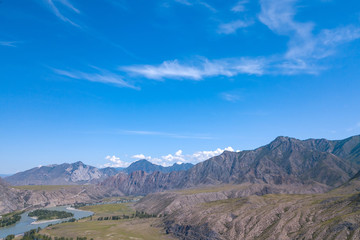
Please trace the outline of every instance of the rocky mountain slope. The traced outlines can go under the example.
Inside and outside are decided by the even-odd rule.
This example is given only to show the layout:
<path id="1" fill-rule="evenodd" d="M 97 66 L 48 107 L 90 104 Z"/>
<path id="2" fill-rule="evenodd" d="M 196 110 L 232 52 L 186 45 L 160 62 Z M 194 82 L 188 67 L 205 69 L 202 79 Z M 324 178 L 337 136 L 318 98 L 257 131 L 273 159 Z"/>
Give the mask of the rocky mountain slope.
<path id="1" fill-rule="evenodd" d="M 148 173 L 152 173 L 158 171 L 167 173 L 173 171 L 177 171 L 186 170 L 194 166 L 190 163 L 180 164 L 175 164 L 169 167 L 165 167 L 154 164 L 146 160 L 140 160 L 133 163 L 128 168 L 118 169 L 109 167 L 100 169 L 92 166 L 86 165 L 82 162 L 78 162 L 71 164 L 66 163 L 59 165 L 53 164 L 55 165 L 44 166 L 35 168 L 9 176 L 5 178 L 7 182 L 14 186 L 31 185 L 71 185 L 94 184 L 98 183 L 111 176 L 115 175 L 120 172 L 128 173 L 129 174 L 135 171 L 143 171 Z"/>
<path id="2" fill-rule="evenodd" d="M 167 173 L 174 171 L 180 171 L 187 170 L 193 167 L 194 165 L 190 163 L 186 163 L 180 164 L 175 163 L 174 165 L 168 167 L 164 167 L 159 165 L 154 164 L 144 159 L 137 161 L 133 163 L 128 167 L 121 170 L 121 172 L 125 172 L 129 174 L 136 171 L 143 171 L 147 173 L 152 173 L 157 171 Z"/>
<path id="3" fill-rule="evenodd" d="M 166 192 L 150 194 L 144 198 L 135 206 L 138 211 L 142 211 L 163 216 L 161 226 L 165 228 L 167 232 L 182 240 L 203 239 L 228 240 L 237 239 L 251 240 L 260 239 L 286 240 L 291 239 L 302 239 L 306 240 L 315 239 L 360 239 L 360 193 L 354 189 L 359 189 L 360 179 L 356 177 L 337 188 L 325 194 L 306 194 L 310 189 L 305 189 L 298 186 L 271 185 L 255 184 L 229 185 L 214 187 L 191 189 L 172 192 Z M 303 194 L 287 194 L 290 189 Z M 266 194 L 269 192 L 277 194 Z"/>
<path id="4" fill-rule="evenodd" d="M 62 186 L 30 186 L 27 188 L 13 188 L 7 184 L 2 180 L 0 180 L 0 214 L 2 214 L 18 210 L 29 209 L 39 207 L 43 207 L 79 203 L 95 202 L 106 197 L 119 196 L 123 195 L 121 192 L 106 188 L 92 185 L 80 186 L 76 185 Z"/>
<path id="5" fill-rule="evenodd" d="M 127 194 L 146 194 L 165 190 L 185 188 L 206 185 L 255 183 L 260 184 L 283 185 L 288 185 L 297 184 L 304 185 L 314 184 L 320 186 L 314 189 L 321 191 L 323 186 L 332 187 L 336 187 L 344 183 L 357 173 L 360 168 L 359 163 L 360 136 L 355 136 L 350 138 L 338 141 L 334 141 L 323 139 L 310 139 L 302 141 L 297 139 L 286 137 L 278 137 L 269 144 L 251 151 L 231 152 L 226 151 L 222 154 L 200 163 L 188 170 L 168 173 L 154 172 L 150 174 L 142 171 L 133 172 L 127 175 L 121 173 L 105 180 L 101 185 L 118 189 Z"/>
<path id="6" fill-rule="evenodd" d="M 13 175 L 5 178 L 7 182 L 14 186 L 27 185 L 59 185 L 80 184 L 84 184 L 93 183 L 104 179 L 117 173 L 115 169 L 110 168 L 98 169 L 98 168 L 86 165 L 81 162 L 77 162 L 72 164 L 65 163 L 60 165 L 55 165 L 43 166 L 35 168 L 22 172 Z"/>
<path id="7" fill-rule="evenodd" d="M 8 184 L 0 178 L 0 214 L 14 211 L 20 209 L 22 205 L 23 207 L 24 202 L 21 193 L 23 193 L 19 190 L 14 189 L 10 188 Z"/>

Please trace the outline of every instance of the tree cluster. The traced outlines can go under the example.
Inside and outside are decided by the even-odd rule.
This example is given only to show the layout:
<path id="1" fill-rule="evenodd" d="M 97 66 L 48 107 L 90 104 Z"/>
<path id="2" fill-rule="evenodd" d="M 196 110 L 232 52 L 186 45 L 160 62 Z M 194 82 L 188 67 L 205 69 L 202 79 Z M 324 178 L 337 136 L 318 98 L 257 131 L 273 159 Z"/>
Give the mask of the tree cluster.
<path id="1" fill-rule="evenodd" d="M 139 218 L 150 218 L 157 217 L 157 215 L 155 214 L 150 214 L 143 212 L 137 211 L 131 215 L 125 215 L 125 214 L 120 216 L 118 215 L 114 216 L 102 217 L 97 218 L 98 221 L 109 220 L 118 220 L 122 219 Z"/>
<path id="2" fill-rule="evenodd" d="M 87 237 L 65 238 L 67 237 L 53 237 L 41 234 L 39 234 L 40 228 L 36 229 L 33 229 L 29 231 L 24 233 L 24 236 L 20 239 L 23 240 L 88 240 Z M 5 240 L 10 240 L 14 239 L 15 236 L 14 235 L 10 235 L 6 237 Z M 93 238 L 89 239 L 92 240 L 93 240 Z"/>
<path id="3" fill-rule="evenodd" d="M 8 216 L 7 215 L 3 216 L 4 217 L 0 219 L 0 227 L 4 227 L 12 225 L 21 220 L 21 213 L 16 213 Z"/>
<path id="4" fill-rule="evenodd" d="M 72 217 L 74 216 L 74 214 L 69 212 L 63 211 L 57 211 L 51 210 L 39 209 L 33 211 L 28 214 L 29 217 L 37 217 L 37 220 L 45 220 L 60 219 Z"/>
<path id="5" fill-rule="evenodd" d="M 72 207 L 77 209 L 81 207 L 87 206 L 87 204 L 85 203 L 74 203 L 72 206 Z"/>

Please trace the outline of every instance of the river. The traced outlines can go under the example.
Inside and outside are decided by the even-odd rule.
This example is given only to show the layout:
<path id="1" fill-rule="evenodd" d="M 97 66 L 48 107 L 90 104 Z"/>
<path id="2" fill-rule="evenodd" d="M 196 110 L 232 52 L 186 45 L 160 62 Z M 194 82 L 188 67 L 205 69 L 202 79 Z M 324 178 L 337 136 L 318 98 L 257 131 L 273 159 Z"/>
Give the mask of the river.
<path id="1" fill-rule="evenodd" d="M 0 239 L 4 238 L 7 236 L 12 234 L 17 235 L 22 234 L 32 229 L 37 229 L 38 227 L 43 228 L 44 228 L 51 224 L 55 224 L 71 219 L 69 218 L 53 221 L 44 222 L 39 224 L 30 224 L 37 221 L 36 220 L 28 216 L 28 212 L 26 212 L 21 215 L 21 220 L 14 225 L 2 228 L 0 228 Z M 70 212 L 74 214 L 73 218 L 78 219 L 79 219 L 93 215 L 93 212 L 74 209 L 69 206 L 60 206 L 56 207 L 46 208 L 48 210 L 53 210 Z"/>

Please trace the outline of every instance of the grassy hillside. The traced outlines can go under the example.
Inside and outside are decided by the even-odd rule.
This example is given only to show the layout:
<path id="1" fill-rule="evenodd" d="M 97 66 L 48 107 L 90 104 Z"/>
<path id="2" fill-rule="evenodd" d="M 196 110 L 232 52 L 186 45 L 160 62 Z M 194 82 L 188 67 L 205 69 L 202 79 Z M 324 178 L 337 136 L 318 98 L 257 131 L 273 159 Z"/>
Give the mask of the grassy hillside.
<path id="1" fill-rule="evenodd" d="M 122 214 L 129 215 L 130 215 L 136 212 L 135 211 L 131 206 L 133 205 L 130 203 L 123 203 L 121 204 L 109 204 L 99 205 L 87 206 L 79 208 L 79 209 L 87 211 L 90 211 L 95 213 L 93 217 L 94 218 L 110 216 L 119 215 L 124 215 Z"/>

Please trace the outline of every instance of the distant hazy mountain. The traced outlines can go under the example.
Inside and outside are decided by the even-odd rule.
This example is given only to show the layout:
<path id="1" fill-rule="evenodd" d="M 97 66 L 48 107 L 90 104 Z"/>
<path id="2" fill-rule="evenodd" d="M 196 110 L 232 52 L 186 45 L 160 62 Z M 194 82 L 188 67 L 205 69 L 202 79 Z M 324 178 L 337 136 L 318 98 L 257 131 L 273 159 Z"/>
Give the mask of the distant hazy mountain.
<path id="1" fill-rule="evenodd" d="M 310 185 L 314 185 L 314 192 L 320 192 L 333 187 L 339 186 L 347 181 L 358 172 L 360 160 L 360 136 L 355 136 L 343 140 L 335 141 L 323 139 L 310 139 L 302 141 L 297 139 L 286 137 L 279 137 L 267 145 L 251 151 L 231 152 L 226 151 L 220 155 L 198 164 L 186 171 L 166 173 L 154 172 L 150 174 L 143 171 L 136 171 L 128 175 L 121 173 L 106 180 L 102 184 L 109 187 L 116 188 L 127 194 L 144 194 L 171 189 L 175 189 L 204 185 L 252 183 L 278 185 L 285 184 Z"/>
<path id="2" fill-rule="evenodd" d="M 53 165 L 38 167 L 6 177 L 6 181 L 12 185 L 16 186 L 27 185 L 66 185 L 85 184 L 98 183 L 107 178 L 120 172 L 131 173 L 135 171 L 143 171 L 148 173 L 152 173 L 158 171 L 167 173 L 173 171 L 187 170 L 193 166 L 191 163 L 181 164 L 175 164 L 170 167 L 165 167 L 153 164 L 146 160 L 140 160 L 133 163 L 127 168 L 113 168 L 109 167 L 100 169 L 92 166 L 86 165 L 82 162 L 78 162 L 71 164 L 66 163 L 58 165 Z"/>
<path id="3" fill-rule="evenodd" d="M 147 173 L 152 173 L 157 171 L 167 173 L 174 171 L 178 171 L 187 170 L 194 166 L 193 164 L 189 163 L 177 164 L 176 162 L 173 166 L 165 167 L 158 165 L 152 163 L 144 159 L 143 160 L 139 160 L 133 163 L 128 167 L 121 170 L 120 171 L 128 173 L 131 173 L 137 171 L 143 171 Z"/>
<path id="4" fill-rule="evenodd" d="M 97 182 L 111 176 L 115 175 L 117 172 L 114 168 L 109 168 L 99 169 L 95 167 L 86 165 L 80 161 L 72 164 L 65 163 L 60 165 L 53 164 L 55 165 L 44 166 L 31 169 L 23 172 L 17 173 L 11 176 L 5 178 L 7 182 L 13 185 L 61 185 L 84 184 Z"/>

